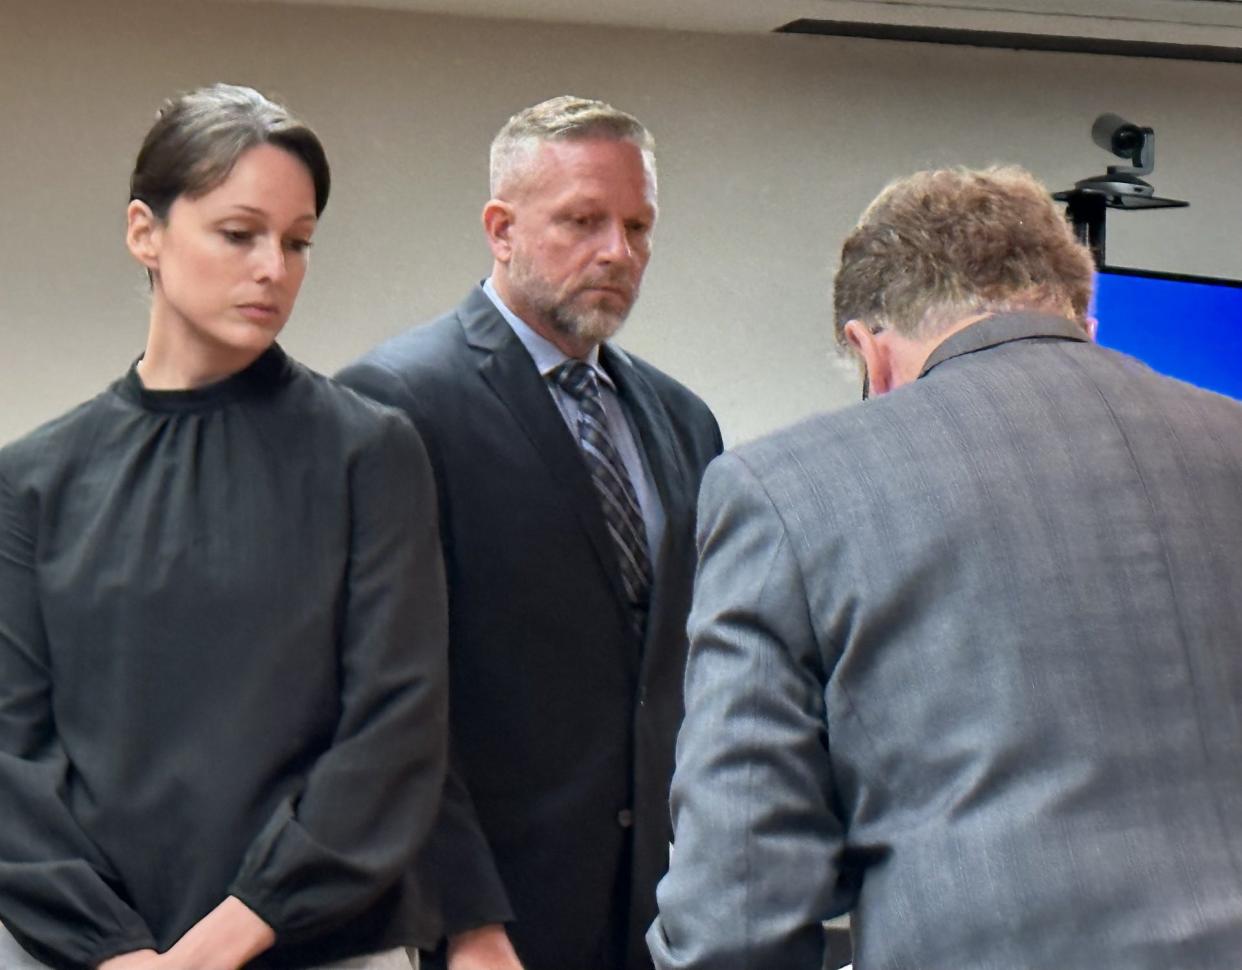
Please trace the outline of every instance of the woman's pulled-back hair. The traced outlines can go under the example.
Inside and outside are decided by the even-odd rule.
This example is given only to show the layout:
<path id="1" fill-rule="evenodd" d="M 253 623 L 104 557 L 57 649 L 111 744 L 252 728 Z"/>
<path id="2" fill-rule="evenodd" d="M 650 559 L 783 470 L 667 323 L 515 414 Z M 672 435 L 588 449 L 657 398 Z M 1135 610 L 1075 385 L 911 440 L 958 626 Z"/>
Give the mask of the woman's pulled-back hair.
<path id="1" fill-rule="evenodd" d="M 316 215 L 323 213 L 330 190 L 330 172 L 324 149 L 315 133 L 278 104 L 249 87 L 218 83 L 174 97 L 163 105 L 138 154 L 130 184 L 130 199 L 144 202 L 160 220 L 166 219 L 172 203 L 181 195 L 199 196 L 213 189 L 226 179 L 241 155 L 260 144 L 274 144 L 304 162 L 314 183 Z"/>

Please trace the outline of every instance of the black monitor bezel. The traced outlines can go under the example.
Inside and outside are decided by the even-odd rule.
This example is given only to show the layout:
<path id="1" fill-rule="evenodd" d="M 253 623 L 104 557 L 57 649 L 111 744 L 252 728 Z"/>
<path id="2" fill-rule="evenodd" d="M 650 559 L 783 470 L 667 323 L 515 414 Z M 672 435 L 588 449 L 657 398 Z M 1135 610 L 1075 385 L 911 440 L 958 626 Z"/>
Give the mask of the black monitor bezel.
<path id="1" fill-rule="evenodd" d="M 1169 281 L 1221 286 L 1232 288 L 1242 288 L 1242 280 L 1142 269 L 1106 265 L 1096 269 L 1098 273 L 1105 273 L 1116 276 L 1125 276 Z"/>

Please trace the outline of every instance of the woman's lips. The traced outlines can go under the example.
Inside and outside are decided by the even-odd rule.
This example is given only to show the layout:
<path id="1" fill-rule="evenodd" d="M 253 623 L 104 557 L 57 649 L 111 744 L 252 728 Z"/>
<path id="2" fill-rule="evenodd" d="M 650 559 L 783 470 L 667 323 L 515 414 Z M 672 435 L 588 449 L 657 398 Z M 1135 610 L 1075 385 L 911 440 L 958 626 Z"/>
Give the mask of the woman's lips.
<path id="1" fill-rule="evenodd" d="M 268 323 L 279 319 L 279 309 L 275 304 L 259 303 L 239 304 L 238 309 L 242 316 L 253 322 L 260 323 Z"/>

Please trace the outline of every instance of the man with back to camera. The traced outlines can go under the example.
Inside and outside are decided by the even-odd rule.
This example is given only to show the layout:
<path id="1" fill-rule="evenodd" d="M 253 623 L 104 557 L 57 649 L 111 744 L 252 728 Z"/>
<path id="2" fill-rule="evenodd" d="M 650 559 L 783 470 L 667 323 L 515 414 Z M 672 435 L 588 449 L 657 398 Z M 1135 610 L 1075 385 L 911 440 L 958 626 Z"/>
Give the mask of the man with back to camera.
<path id="1" fill-rule="evenodd" d="M 821 920 L 852 910 L 856 970 L 1169 970 L 1218 970 L 1242 960 L 1242 573 L 1242 404 L 1155 374 L 1133 359 L 1094 345 L 1087 316 L 1093 266 L 1043 187 L 1021 169 L 928 171 L 894 183 L 875 200 L 844 244 L 834 295 L 837 338 L 863 361 L 875 400 L 802 423 L 722 457 L 705 476 L 699 512 L 700 572 L 691 616 L 685 711 L 672 794 L 676 847 L 648 940 L 661 970 L 818 970 L 823 954 Z"/>
<path id="2" fill-rule="evenodd" d="M 655 916 L 655 885 L 666 867 L 670 830 L 667 797 L 681 703 L 687 617 L 694 566 L 693 517 L 702 469 L 722 448 L 717 424 L 701 400 L 665 374 L 608 343 L 637 298 L 656 217 L 656 178 L 652 138 L 638 120 L 601 102 L 560 96 L 511 117 L 491 145 L 491 199 L 483 209 L 483 224 L 494 259 L 491 276 L 453 312 L 386 342 L 338 375 L 346 384 L 408 413 L 425 439 L 437 480 L 450 600 L 451 729 L 454 765 L 439 823 L 421 865 L 440 893 L 451 970 L 628 970 L 651 966 L 642 934 Z"/>

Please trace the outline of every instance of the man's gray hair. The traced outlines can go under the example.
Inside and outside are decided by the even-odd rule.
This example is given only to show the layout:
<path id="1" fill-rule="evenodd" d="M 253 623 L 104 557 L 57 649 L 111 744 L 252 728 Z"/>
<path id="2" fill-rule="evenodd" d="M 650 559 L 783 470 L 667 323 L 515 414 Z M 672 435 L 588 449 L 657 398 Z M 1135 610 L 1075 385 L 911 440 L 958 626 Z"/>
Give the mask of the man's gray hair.
<path id="1" fill-rule="evenodd" d="M 499 197 L 500 192 L 535 153 L 542 142 L 601 139 L 633 142 L 641 151 L 654 188 L 656 175 L 654 139 L 645 127 L 633 116 L 601 101 L 566 95 L 550 99 L 518 112 L 509 119 L 493 140 L 490 152 L 490 190 L 493 197 Z"/>
<path id="2" fill-rule="evenodd" d="M 869 206 L 843 245 L 834 291 L 836 340 L 845 347 L 844 326 L 855 319 L 875 329 L 891 328 L 907 336 L 924 339 L 973 314 L 1028 309 L 1070 316 L 1084 326 L 1092 292 L 1094 267 L 1089 250 L 1076 239 L 1067 220 L 1042 183 L 1019 166 L 973 170 L 962 168 L 923 171 L 891 183 Z"/>

